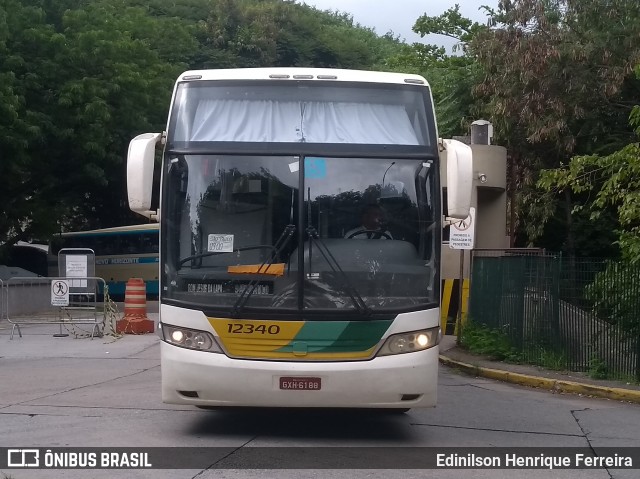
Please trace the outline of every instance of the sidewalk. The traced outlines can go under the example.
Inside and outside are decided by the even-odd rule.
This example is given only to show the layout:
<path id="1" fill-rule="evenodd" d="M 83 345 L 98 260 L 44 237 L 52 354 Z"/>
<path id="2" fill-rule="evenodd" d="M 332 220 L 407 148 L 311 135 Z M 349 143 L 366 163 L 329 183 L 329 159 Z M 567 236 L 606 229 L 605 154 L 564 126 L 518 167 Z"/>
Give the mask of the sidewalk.
<path id="1" fill-rule="evenodd" d="M 586 373 L 574 372 L 568 372 L 548 370 L 537 366 L 507 363 L 499 361 L 492 361 L 483 356 L 473 354 L 458 346 L 456 336 L 447 335 L 442 338 L 440 345 L 440 363 L 473 375 L 531 387 L 546 389 L 560 393 L 570 393 L 603 398 L 640 403 L 640 385 L 620 381 L 591 379 Z"/>

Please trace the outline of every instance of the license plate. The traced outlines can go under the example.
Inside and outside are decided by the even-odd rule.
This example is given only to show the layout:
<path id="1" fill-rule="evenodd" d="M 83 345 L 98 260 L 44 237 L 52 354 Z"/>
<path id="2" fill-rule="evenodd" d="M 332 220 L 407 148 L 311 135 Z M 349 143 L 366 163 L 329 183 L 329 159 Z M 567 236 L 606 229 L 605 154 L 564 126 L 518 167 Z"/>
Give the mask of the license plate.
<path id="1" fill-rule="evenodd" d="M 280 382 L 279 382 L 281 390 L 321 390 L 321 378 L 315 377 L 280 377 Z"/>

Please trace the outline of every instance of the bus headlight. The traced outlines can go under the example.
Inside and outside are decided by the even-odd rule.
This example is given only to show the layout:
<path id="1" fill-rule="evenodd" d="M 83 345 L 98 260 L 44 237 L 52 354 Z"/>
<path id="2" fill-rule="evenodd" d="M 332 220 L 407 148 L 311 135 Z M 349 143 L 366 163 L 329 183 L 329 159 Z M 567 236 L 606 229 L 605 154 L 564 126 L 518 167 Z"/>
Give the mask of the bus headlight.
<path id="1" fill-rule="evenodd" d="M 435 346 L 439 343 L 440 337 L 439 327 L 434 327 L 429 329 L 397 334 L 391 336 L 387 339 L 377 355 L 382 356 L 400 354 L 419 351 L 431 348 Z"/>
<path id="2" fill-rule="evenodd" d="M 203 331 L 195 330 L 187 328 L 170 325 L 163 323 L 161 327 L 163 340 L 170 344 L 190 349 L 204 351 L 221 353 L 222 352 L 214 338 L 210 333 Z"/>

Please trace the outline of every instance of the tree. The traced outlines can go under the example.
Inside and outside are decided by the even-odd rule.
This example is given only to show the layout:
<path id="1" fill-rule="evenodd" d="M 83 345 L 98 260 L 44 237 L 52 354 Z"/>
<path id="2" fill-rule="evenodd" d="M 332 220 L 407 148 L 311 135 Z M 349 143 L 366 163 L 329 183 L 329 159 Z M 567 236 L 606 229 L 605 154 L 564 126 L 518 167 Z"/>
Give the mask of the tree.
<path id="1" fill-rule="evenodd" d="M 568 226 L 567 250 L 574 254 L 574 235 L 571 213 L 576 198 L 568 188 L 560 196 L 544 195 L 534 188 L 540 168 L 556 168 L 576 154 L 610 153 L 630 141 L 633 134 L 626 120 L 633 105 L 633 101 L 640 93 L 640 82 L 632 74 L 632 68 L 640 58 L 640 4 L 635 0 L 502 0 L 494 16 L 495 28 L 481 30 L 470 40 L 468 48 L 480 64 L 484 77 L 475 90 L 490 112 L 497 139 L 510 150 L 510 190 L 518 192 L 518 222 L 522 230 L 526 225 L 529 242 L 539 236 L 546 220 L 558 212 L 558 203 L 564 203 L 564 220 Z"/>
<path id="2" fill-rule="evenodd" d="M 471 122 L 479 111 L 477 103 L 472 94 L 473 86 L 481 80 L 479 66 L 467 48 L 469 43 L 479 31 L 485 28 L 478 23 L 465 18 L 460 14 L 459 6 L 456 5 L 438 16 L 423 15 L 416 20 L 413 30 L 423 37 L 430 34 L 437 34 L 455 39 L 457 43 L 452 53 L 448 53 L 445 48 L 436 45 L 415 43 L 411 46 L 405 45 L 401 52 L 387 60 L 387 65 L 394 70 L 421 74 L 428 80 L 432 89 L 438 120 L 439 135 L 445 137 L 465 134 Z"/>
<path id="3" fill-rule="evenodd" d="M 139 222 L 140 218 L 129 211 L 126 199 L 125 160 L 128 143 L 139 132 L 164 130 L 174 81 L 186 69 L 261 66 L 323 66 L 370 69 L 382 64 L 385 57 L 401 47 L 397 40 L 354 25 L 350 15 L 321 11 L 286 0 L 132 0 L 0 0 L 0 199 L 4 209 L 0 219 L 0 248 L 24 239 L 45 239 L 61 229 L 96 228 Z"/>
<path id="4" fill-rule="evenodd" d="M 604 215 L 613 210 L 615 212 L 619 228 L 617 232 L 619 245 L 624 259 L 631 264 L 640 263 L 640 144 L 636 143 L 640 135 L 640 106 L 636 105 L 630 116 L 630 122 L 638 136 L 635 141 L 608 155 L 585 155 L 573 157 L 566 167 L 542 171 L 538 185 L 547 191 L 569 190 L 577 194 L 587 194 L 590 199 L 584 206 L 577 207 L 576 211 L 589 210 L 592 222 L 599 222 Z M 640 79 L 640 64 L 636 68 L 636 73 Z"/>
<path id="5" fill-rule="evenodd" d="M 124 189 L 124 158 L 130 137 L 141 129 L 162 128 L 172 84 L 178 72 L 186 66 L 176 60 L 194 47 L 191 37 L 182 23 L 169 19 L 151 19 L 143 9 L 129 7 L 126 2 L 64 2 L 65 10 L 58 2 L 0 0 L 0 79 L 0 108 L 2 112 L 0 139 L 3 155 L 0 170 L 3 186 L 0 190 L 0 198 L 5 213 L 0 221 L 0 244 L 8 245 L 22 239 L 47 237 L 63 224 L 74 226 L 110 225 L 122 222 L 124 209 L 117 206 L 122 204 Z M 166 40 L 166 30 L 172 30 L 171 41 Z M 153 49 L 161 45 L 162 52 Z"/>
<path id="6" fill-rule="evenodd" d="M 637 141 L 640 136 L 640 105 L 635 105 L 630 116 L 630 122 L 636 133 L 635 141 L 608 155 L 585 155 L 573 157 L 567 166 L 542 172 L 538 185 L 547 191 L 569 190 L 577 194 L 587 195 L 590 199 L 585 205 L 577 208 L 572 214 L 590 213 L 590 219 L 593 224 L 606 220 L 609 212 L 613 211 L 617 220 L 617 242 L 622 253 L 622 262 L 609 262 L 605 270 L 597 274 L 593 282 L 586 289 L 586 295 L 592 302 L 594 311 L 600 318 L 620 327 L 626 338 L 637 339 L 640 332 L 640 321 L 637 315 L 638 300 L 637 293 L 640 282 L 640 145 Z M 640 64 L 636 68 L 636 74 L 640 79 Z"/>
<path id="7" fill-rule="evenodd" d="M 343 13 L 318 10 L 312 7 L 297 4 L 292 1 L 270 0 L 217 0 L 213 5 L 205 24 L 209 39 L 217 48 L 226 51 L 231 65 L 237 67 L 294 66 L 333 67 L 371 69 L 382 63 L 383 59 L 401 44 L 396 40 L 388 37 L 379 37 L 371 30 L 353 24 L 352 16 Z"/>

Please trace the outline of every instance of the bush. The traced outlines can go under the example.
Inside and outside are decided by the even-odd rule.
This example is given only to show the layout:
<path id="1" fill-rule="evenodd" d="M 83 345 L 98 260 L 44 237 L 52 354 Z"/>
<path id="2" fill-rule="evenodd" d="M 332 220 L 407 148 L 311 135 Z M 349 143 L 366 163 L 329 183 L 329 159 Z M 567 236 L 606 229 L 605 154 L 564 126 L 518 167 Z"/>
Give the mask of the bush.
<path id="1" fill-rule="evenodd" d="M 493 360 L 497 360 L 513 362 L 521 362 L 521 355 L 512 345 L 509 339 L 505 333 L 497 329 L 489 328 L 488 326 L 468 321 L 462 330 L 460 337 L 460 344 L 470 352 L 487 356 Z"/>

